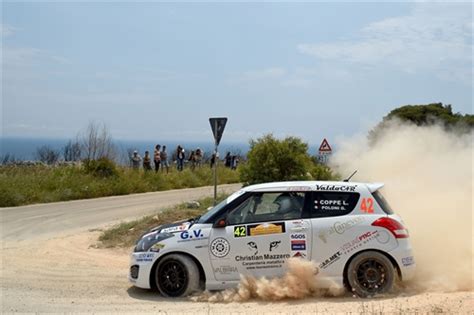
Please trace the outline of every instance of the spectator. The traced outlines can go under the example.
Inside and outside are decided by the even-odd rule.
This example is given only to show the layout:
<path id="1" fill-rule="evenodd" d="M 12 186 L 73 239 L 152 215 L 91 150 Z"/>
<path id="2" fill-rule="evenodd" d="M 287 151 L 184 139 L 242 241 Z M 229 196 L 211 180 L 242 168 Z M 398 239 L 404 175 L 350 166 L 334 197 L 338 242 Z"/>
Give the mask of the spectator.
<path id="1" fill-rule="evenodd" d="M 188 161 L 190 164 L 191 170 L 194 170 L 196 165 L 196 158 L 195 151 L 191 151 L 190 155 L 188 159 Z"/>
<path id="2" fill-rule="evenodd" d="M 155 172 L 159 172 L 158 171 L 160 167 L 161 161 L 161 154 L 160 150 L 161 146 L 158 144 L 157 144 L 154 151 L 154 158 Z"/>
<path id="3" fill-rule="evenodd" d="M 149 151 L 145 151 L 145 154 L 143 160 L 143 167 L 145 171 L 150 171 L 152 169 L 151 164 L 151 159 Z"/>
<path id="4" fill-rule="evenodd" d="M 169 169 L 168 154 L 166 151 L 166 145 L 164 145 L 161 152 L 160 151 L 161 168 L 163 173 L 163 170 L 166 166 L 166 172 L 168 175 Z"/>
<path id="5" fill-rule="evenodd" d="M 238 162 L 239 164 L 239 159 L 237 155 L 233 155 L 232 158 L 231 164 L 231 168 L 232 170 L 236 170 L 237 168 Z"/>
<path id="6" fill-rule="evenodd" d="M 210 159 L 210 168 L 212 169 L 214 167 L 216 155 L 217 154 L 213 153 Z"/>
<path id="7" fill-rule="evenodd" d="M 202 163 L 203 158 L 203 154 L 202 150 L 198 147 L 195 153 L 195 163 L 198 168 L 200 168 Z"/>
<path id="8" fill-rule="evenodd" d="M 184 167 L 185 152 L 184 148 L 182 148 L 179 144 L 176 150 L 177 168 L 178 171 L 182 171 Z"/>
<path id="9" fill-rule="evenodd" d="M 227 152 L 227 153 L 224 159 L 225 163 L 225 167 L 229 168 L 231 167 L 232 159 L 230 152 Z"/>
<path id="10" fill-rule="evenodd" d="M 138 153 L 139 152 L 135 150 L 131 158 L 132 167 L 134 170 L 138 170 L 140 166 L 140 163 L 142 159 Z"/>

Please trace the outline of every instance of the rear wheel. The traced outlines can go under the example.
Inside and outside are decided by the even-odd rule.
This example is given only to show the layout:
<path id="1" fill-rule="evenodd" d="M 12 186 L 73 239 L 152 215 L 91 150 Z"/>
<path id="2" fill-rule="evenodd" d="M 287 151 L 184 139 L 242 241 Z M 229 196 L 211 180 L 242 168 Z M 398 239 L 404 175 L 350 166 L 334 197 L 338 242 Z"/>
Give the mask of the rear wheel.
<path id="1" fill-rule="evenodd" d="M 391 262 L 387 257 L 380 253 L 375 251 L 367 251 L 356 256 L 349 264 L 347 277 L 348 283 L 353 292 L 362 297 L 370 297 L 379 294 L 388 292 L 392 287 L 394 282 L 395 272 L 394 268 Z"/>
<path id="2" fill-rule="evenodd" d="M 199 290 L 199 272 L 198 268 L 193 260 L 185 255 L 177 254 L 172 254 L 165 257 L 159 262 L 155 272 L 155 281 L 158 289 L 163 296 L 172 297 L 180 297 L 187 296 Z"/>

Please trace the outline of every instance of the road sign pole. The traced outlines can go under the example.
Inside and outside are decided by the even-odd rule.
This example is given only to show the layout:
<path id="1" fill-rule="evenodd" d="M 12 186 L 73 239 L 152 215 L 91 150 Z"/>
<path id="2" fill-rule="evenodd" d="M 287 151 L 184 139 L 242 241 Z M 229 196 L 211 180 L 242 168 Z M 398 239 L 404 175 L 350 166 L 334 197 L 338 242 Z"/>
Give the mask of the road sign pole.
<path id="1" fill-rule="evenodd" d="M 218 153 L 218 146 L 217 141 L 215 141 L 214 160 L 214 207 L 217 203 L 217 170 L 218 156 L 217 151 Z M 216 131 L 217 129 L 217 121 L 214 122 L 215 126 Z"/>
<path id="2" fill-rule="evenodd" d="M 216 205 L 217 201 L 217 174 L 218 160 L 219 162 L 218 155 L 218 146 L 222 137 L 226 123 L 227 123 L 227 118 L 225 117 L 219 117 L 217 118 L 209 118 L 210 123 L 214 137 L 215 142 L 214 159 L 214 205 Z"/>

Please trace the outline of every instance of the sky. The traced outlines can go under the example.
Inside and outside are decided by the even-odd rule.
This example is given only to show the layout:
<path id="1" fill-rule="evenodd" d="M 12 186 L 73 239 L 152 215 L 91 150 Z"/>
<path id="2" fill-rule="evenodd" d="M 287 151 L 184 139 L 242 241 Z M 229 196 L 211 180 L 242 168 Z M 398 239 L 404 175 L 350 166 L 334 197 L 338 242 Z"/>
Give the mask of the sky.
<path id="1" fill-rule="evenodd" d="M 245 142 L 271 132 L 278 137 L 297 136 L 311 144 L 366 132 L 391 110 L 402 105 L 441 102 L 453 105 L 454 111 L 472 114 L 473 69 L 472 58 L 472 3 L 393 2 L 383 3 L 333 2 L 297 3 L 210 3 L 104 2 L 21 2 L 3 1 L 0 29 L 2 44 L 2 137 L 73 138 L 92 121 L 106 124 L 115 139 L 204 141 L 212 138 L 208 117 L 229 117 L 222 141 Z"/>

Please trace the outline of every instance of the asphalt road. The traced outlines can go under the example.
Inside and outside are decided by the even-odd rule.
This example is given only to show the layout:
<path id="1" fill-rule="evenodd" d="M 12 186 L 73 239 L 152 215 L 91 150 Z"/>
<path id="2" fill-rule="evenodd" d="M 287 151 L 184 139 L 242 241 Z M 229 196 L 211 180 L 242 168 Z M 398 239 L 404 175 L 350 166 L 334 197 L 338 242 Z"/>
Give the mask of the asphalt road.
<path id="1" fill-rule="evenodd" d="M 76 232 L 82 230 L 96 228 L 111 223 L 136 218 L 179 203 L 213 195 L 213 186 L 147 193 L 82 200 L 33 205 L 17 207 L 0 208 L 0 234 L 3 241 L 16 240 L 47 239 L 59 234 Z M 237 190 L 242 186 L 239 184 L 219 185 L 219 191 L 230 193 Z"/>

